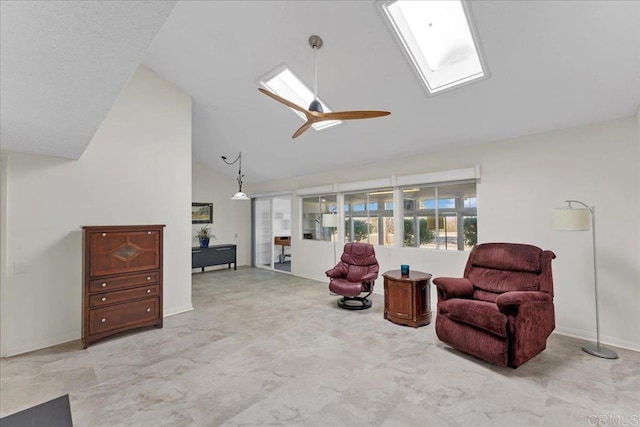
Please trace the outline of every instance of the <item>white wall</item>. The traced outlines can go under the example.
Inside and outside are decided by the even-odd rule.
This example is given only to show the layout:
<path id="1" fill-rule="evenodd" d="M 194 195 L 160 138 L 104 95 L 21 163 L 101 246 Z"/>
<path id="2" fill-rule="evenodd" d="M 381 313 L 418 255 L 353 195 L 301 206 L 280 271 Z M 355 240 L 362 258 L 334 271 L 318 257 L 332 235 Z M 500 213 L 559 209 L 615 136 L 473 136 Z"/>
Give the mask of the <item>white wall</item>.
<path id="1" fill-rule="evenodd" d="M 552 209 L 563 205 L 565 199 L 577 199 L 596 206 L 597 216 L 600 298 L 601 338 L 603 342 L 640 350 L 640 309 L 640 214 L 640 201 L 638 117 L 602 123 L 491 143 L 471 148 L 387 161 L 382 163 L 329 171 L 319 175 L 293 178 L 250 186 L 248 190 L 252 193 L 284 191 L 332 183 L 325 178 L 329 176 L 336 182 L 350 182 L 394 175 L 405 175 L 481 165 L 481 178 L 478 184 L 478 224 L 479 242 L 500 241 L 529 243 L 554 251 L 558 257 L 553 263 L 557 327 L 559 332 L 587 338 L 595 338 L 594 291 L 591 234 L 552 231 L 550 223 Z M 421 249 L 375 247 L 382 270 L 395 269 L 405 262 L 413 269 L 429 272 L 436 276 L 461 276 L 468 252 L 447 252 Z M 331 243 L 299 240 L 299 203 L 294 203 L 293 229 L 296 262 L 292 265 L 294 274 L 327 282 L 322 273 L 332 265 L 334 255 Z M 377 292 L 382 292 L 382 279 L 376 285 Z"/>
<path id="2" fill-rule="evenodd" d="M 230 200 L 233 194 L 238 191 L 238 185 L 235 179 L 229 178 L 198 162 L 193 159 L 192 174 L 192 202 L 213 203 L 213 223 L 209 224 L 216 239 L 210 241 L 210 245 L 225 244 L 237 244 L 237 265 L 250 265 L 251 261 L 250 253 L 251 247 L 251 201 Z M 192 246 L 198 246 L 197 240 L 193 239 L 203 224 L 199 224 L 191 226 Z M 206 270 L 228 268 L 223 266 L 206 267 Z"/>
<path id="3" fill-rule="evenodd" d="M 81 332 L 82 280 L 81 227 L 85 225 L 165 224 L 164 251 L 164 316 L 191 309 L 190 241 L 191 163 L 191 101 L 189 97 L 146 67 L 140 66 L 122 91 L 83 155 L 78 161 L 43 156 L 9 153 L 7 169 L 8 215 L 7 255 L 8 267 L 6 288 L 4 292 L 7 324 L 3 336 L 4 357 L 80 338 Z M 14 268 L 17 263 L 24 263 L 27 272 L 19 275 Z"/>

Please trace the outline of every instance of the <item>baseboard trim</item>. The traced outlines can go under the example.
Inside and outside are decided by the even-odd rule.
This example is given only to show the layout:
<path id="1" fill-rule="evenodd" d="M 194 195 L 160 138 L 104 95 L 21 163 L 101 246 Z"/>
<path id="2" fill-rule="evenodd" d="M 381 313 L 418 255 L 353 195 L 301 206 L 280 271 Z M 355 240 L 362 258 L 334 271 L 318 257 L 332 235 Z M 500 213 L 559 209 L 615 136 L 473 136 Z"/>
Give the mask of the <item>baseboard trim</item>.
<path id="1" fill-rule="evenodd" d="M 191 311 L 195 310 L 194 309 L 193 306 L 191 304 L 180 307 L 174 308 L 170 310 L 164 310 L 163 317 L 164 318 Z"/>
<path id="2" fill-rule="evenodd" d="M 26 344 L 11 348 L 7 348 L 6 353 L 0 357 L 10 357 L 58 345 L 81 339 L 81 336 L 77 334 L 65 334 L 60 336 L 42 340 L 32 343 Z M 194 310 L 193 306 L 190 304 L 185 306 L 174 308 L 164 313 L 163 318 L 169 317 L 175 315 Z"/>
<path id="3" fill-rule="evenodd" d="M 10 357 L 18 355 L 62 344 L 80 339 L 80 335 L 76 333 L 72 334 L 66 334 L 59 336 L 42 340 L 36 341 L 37 342 L 22 345 L 12 348 L 7 348 L 6 355 L 3 355 L 3 357 Z"/>
<path id="4" fill-rule="evenodd" d="M 596 334 L 592 332 L 573 328 L 561 327 L 557 327 L 554 331 L 555 334 L 567 336 L 591 342 L 595 342 L 596 338 Z M 640 343 L 638 343 L 614 337 L 601 335 L 600 343 L 603 344 L 633 351 L 640 352 Z"/>

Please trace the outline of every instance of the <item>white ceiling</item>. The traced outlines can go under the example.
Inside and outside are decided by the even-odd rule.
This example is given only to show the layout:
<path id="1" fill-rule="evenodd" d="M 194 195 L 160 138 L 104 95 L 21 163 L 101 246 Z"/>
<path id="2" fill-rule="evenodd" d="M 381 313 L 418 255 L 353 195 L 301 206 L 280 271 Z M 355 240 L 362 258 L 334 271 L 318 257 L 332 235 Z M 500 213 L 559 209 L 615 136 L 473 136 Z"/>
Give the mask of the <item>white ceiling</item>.
<path id="1" fill-rule="evenodd" d="M 0 5 L 0 98 L 1 150 L 42 154 L 79 159 L 120 92 L 141 61 L 146 50 L 174 6 L 174 1 L 13 1 L 1 0 Z"/>
<path id="2" fill-rule="evenodd" d="M 355 166 L 418 153 L 426 153 L 635 115 L 640 99 L 640 1 L 472 1 L 471 6 L 490 78 L 431 97 L 426 94 L 373 1 L 179 1 L 146 51 L 142 62 L 193 96 L 193 157 L 232 178 L 238 170 L 221 162 L 221 154 L 233 159 L 241 150 L 246 183 L 317 173 L 340 167 Z M 25 17 L 6 32 L 20 34 L 5 42 L 6 6 L 2 1 L 2 143 L 11 136 L 10 150 L 50 153 L 54 145 L 57 155 L 76 156 L 86 145 L 133 70 L 136 54 L 147 45 L 168 9 L 146 2 L 115 2 L 122 8 L 151 9 L 150 17 L 145 14 L 91 14 L 93 31 L 85 31 L 81 38 L 64 36 L 80 4 L 73 2 L 58 2 L 57 23 L 50 23 L 41 3 L 27 8 L 49 27 L 46 39 L 37 25 L 27 25 Z M 336 110 L 377 109 L 392 111 L 389 117 L 349 122 L 345 125 L 318 132 L 310 130 L 293 141 L 290 135 L 303 123 L 285 107 L 257 92 L 256 79 L 285 61 L 309 86 L 313 76 L 313 52 L 306 42 L 310 34 L 320 34 L 325 44 L 318 52 L 319 95 Z M 18 74 L 5 79 L 5 56 L 13 63 L 23 45 L 45 55 L 25 70 L 38 68 L 36 87 L 45 99 L 22 100 L 17 94 L 33 83 Z M 52 79 L 47 73 L 62 66 L 68 73 L 79 67 L 82 86 L 66 79 L 63 94 L 48 92 Z M 103 40 L 112 32 L 119 36 L 107 52 L 97 55 L 85 46 L 108 44 Z M 90 115 L 85 108 L 67 111 L 69 105 L 81 104 L 87 91 L 96 94 Z M 30 119 L 5 122 L 5 108 L 20 110 L 12 115 Z M 35 122 L 38 137 L 52 133 L 46 144 L 30 133 Z M 113 2 L 85 2 L 104 9 Z M 5 102 L 5 88 L 15 93 Z M 128 74 L 123 79 L 122 70 L 129 64 Z M 56 71 L 55 80 L 65 78 Z"/>

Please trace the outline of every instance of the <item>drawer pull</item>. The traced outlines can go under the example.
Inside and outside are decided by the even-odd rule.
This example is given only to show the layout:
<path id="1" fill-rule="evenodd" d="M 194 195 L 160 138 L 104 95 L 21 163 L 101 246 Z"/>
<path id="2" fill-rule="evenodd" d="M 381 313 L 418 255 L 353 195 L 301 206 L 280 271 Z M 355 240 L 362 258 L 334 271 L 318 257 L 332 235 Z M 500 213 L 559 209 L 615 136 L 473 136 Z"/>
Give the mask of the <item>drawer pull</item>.
<path id="1" fill-rule="evenodd" d="M 107 298 L 106 297 L 102 297 L 101 300 L 102 302 L 103 300 L 103 302 L 107 300 Z"/>
<path id="2" fill-rule="evenodd" d="M 218 248 L 215 250 L 220 251 L 224 251 L 232 249 L 230 248 Z"/>
<path id="3" fill-rule="evenodd" d="M 102 233 L 103 238 L 105 235 L 106 237 L 106 233 Z"/>
<path id="4" fill-rule="evenodd" d="M 148 294 L 152 292 L 152 291 L 153 290 L 149 289 L 146 291 Z"/>
<path id="5" fill-rule="evenodd" d="M 146 233 L 149 235 L 151 235 L 151 232 L 149 231 Z"/>
<path id="6" fill-rule="evenodd" d="M 149 308 L 146 309 L 147 312 L 151 312 L 151 309 Z"/>
<path id="7" fill-rule="evenodd" d="M 106 287 L 107 285 L 107 283 L 105 282 L 101 284 L 101 287 Z"/>
<path id="8" fill-rule="evenodd" d="M 151 280 L 151 276 L 149 276 L 148 275 L 147 280 Z"/>
<path id="9" fill-rule="evenodd" d="M 102 318 L 101 321 L 101 323 L 105 323 L 107 319 L 106 318 Z"/>

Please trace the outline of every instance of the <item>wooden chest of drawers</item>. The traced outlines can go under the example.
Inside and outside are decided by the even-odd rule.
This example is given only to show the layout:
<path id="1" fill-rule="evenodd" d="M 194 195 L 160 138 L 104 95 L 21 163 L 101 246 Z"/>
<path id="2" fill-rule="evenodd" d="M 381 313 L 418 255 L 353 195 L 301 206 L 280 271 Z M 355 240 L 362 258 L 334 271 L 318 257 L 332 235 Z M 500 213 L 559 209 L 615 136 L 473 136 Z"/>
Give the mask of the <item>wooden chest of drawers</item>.
<path id="1" fill-rule="evenodd" d="M 163 225 L 143 225 L 139 226 L 83 226 L 83 326 L 82 337 L 84 349 L 95 341 L 123 331 L 146 326 L 162 327 L 163 269 Z"/>

